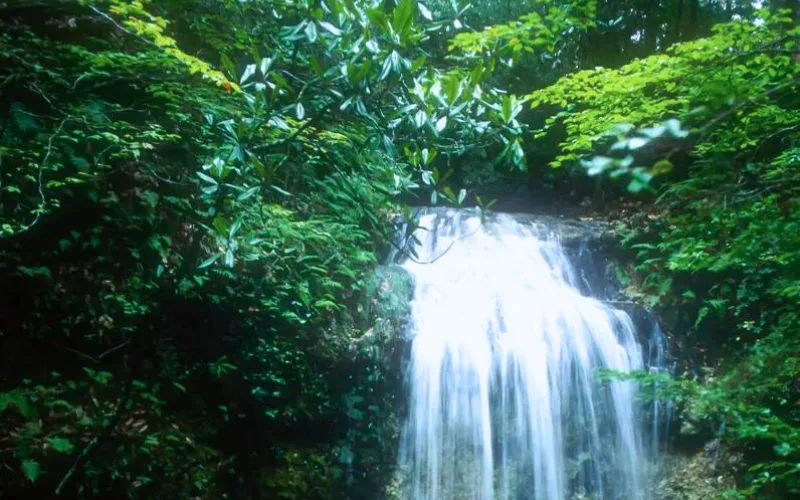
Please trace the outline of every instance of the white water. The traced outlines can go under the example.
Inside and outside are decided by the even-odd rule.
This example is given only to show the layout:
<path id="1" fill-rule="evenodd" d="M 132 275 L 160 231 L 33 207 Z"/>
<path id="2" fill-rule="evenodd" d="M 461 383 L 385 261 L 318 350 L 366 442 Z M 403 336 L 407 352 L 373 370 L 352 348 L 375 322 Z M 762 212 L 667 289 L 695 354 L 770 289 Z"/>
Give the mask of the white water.
<path id="1" fill-rule="evenodd" d="M 591 498 L 645 499 L 642 419 L 635 403 L 636 386 L 631 382 L 598 382 L 599 367 L 626 372 L 643 368 L 643 355 L 628 314 L 580 293 L 576 275 L 560 243 L 545 232 L 502 215 L 482 224 L 478 217 L 457 211 L 438 211 L 421 216 L 416 259 L 408 259 L 403 265 L 416 279 L 411 318 L 413 340 L 408 368 L 409 406 L 401 444 L 400 467 L 407 472 L 406 497 L 415 500 L 501 500 Z"/>

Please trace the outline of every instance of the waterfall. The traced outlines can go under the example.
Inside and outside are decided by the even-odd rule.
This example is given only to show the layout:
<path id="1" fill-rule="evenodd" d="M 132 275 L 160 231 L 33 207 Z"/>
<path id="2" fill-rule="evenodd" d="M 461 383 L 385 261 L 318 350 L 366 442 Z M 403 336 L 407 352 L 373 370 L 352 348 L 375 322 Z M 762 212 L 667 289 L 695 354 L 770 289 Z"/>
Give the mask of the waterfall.
<path id="1" fill-rule="evenodd" d="M 597 373 L 602 368 L 624 372 L 646 368 L 643 353 L 630 315 L 586 294 L 585 278 L 571 264 L 559 239 L 536 225 L 523 223 L 501 214 L 483 222 L 479 216 L 462 211 L 427 211 L 420 219 L 414 256 L 402 264 L 416 279 L 410 322 L 411 351 L 408 363 L 408 411 L 401 439 L 399 466 L 407 478 L 404 498 L 415 500 L 495 500 L 601 498 L 645 499 L 645 425 L 635 397 L 638 389 L 633 382 L 619 381 L 599 383 Z"/>

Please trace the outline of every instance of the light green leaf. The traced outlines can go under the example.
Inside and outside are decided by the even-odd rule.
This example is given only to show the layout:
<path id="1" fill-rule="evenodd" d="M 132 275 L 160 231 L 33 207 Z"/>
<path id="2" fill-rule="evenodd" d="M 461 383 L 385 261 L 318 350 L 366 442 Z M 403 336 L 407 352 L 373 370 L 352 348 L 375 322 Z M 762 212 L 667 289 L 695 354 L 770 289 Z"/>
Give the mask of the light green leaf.
<path id="1" fill-rule="evenodd" d="M 272 59 L 267 57 L 263 57 L 261 61 L 260 66 L 260 70 L 262 74 L 262 75 L 266 76 L 269 69 L 272 63 Z"/>
<path id="2" fill-rule="evenodd" d="M 646 138 L 634 137 L 627 141 L 628 148 L 632 150 L 640 148 L 644 146 L 649 142 Z"/>
<path id="3" fill-rule="evenodd" d="M 447 123 L 447 116 L 444 116 L 437 120 L 436 125 L 436 129 L 438 132 L 442 132 L 446 127 Z"/>
<path id="4" fill-rule="evenodd" d="M 427 113 L 423 110 L 418 110 L 414 117 L 414 121 L 416 128 L 420 128 L 426 123 L 427 119 Z"/>
<path id="5" fill-rule="evenodd" d="M 342 30 L 330 23 L 325 21 L 321 21 L 323 22 L 320 22 L 320 26 L 336 36 L 340 36 L 343 33 Z"/>
<path id="6" fill-rule="evenodd" d="M 200 172 L 196 172 L 196 173 L 200 178 L 209 183 L 215 185 L 219 184 L 218 183 L 215 179 L 204 173 Z"/>
<path id="7" fill-rule="evenodd" d="M 307 23 L 305 30 L 306 37 L 309 42 L 315 42 L 317 38 L 318 34 L 317 30 L 316 25 L 313 21 Z"/>
<path id="8" fill-rule="evenodd" d="M 69 440 L 65 438 L 55 437 L 47 438 L 50 445 L 56 452 L 64 454 L 68 454 L 74 451 L 74 446 Z"/>
<path id="9" fill-rule="evenodd" d="M 422 3 L 418 3 L 417 5 L 420 12 L 423 17 L 428 20 L 432 20 L 433 18 L 431 11 L 423 4 Z"/>
<path id="10" fill-rule="evenodd" d="M 247 81 L 251 76 L 255 74 L 256 70 L 256 65 L 254 64 L 249 64 L 245 69 L 245 70 L 242 75 L 239 83 L 243 83 Z"/>
<path id="11" fill-rule="evenodd" d="M 211 265 L 215 262 L 220 258 L 221 254 L 217 254 L 204 260 L 198 267 L 198 269 L 202 269 L 207 267 Z"/>

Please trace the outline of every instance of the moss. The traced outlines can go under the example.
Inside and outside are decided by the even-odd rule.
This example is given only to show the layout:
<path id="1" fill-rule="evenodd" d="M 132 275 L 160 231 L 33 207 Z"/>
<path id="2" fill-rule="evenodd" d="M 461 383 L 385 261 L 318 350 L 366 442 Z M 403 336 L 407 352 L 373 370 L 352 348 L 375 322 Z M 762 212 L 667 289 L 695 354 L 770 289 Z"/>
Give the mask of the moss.
<path id="1" fill-rule="evenodd" d="M 413 294 L 413 277 L 402 267 L 396 265 L 378 266 L 367 280 L 364 288 L 365 298 L 364 303 L 360 310 L 363 318 L 371 322 L 383 319 L 397 322 L 405 319 L 410 311 L 410 300 Z"/>

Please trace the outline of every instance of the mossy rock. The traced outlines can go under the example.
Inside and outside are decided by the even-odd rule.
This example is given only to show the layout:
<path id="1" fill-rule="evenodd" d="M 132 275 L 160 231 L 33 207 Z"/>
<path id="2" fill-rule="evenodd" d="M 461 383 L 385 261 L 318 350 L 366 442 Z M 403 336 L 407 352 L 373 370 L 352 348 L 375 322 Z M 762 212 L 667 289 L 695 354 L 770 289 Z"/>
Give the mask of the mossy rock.
<path id="1" fill-rule="evenodd" d="M 414 284 L 413 277 L 402 267 L 396 265 L 378 266 L 366 280 L 363 299 L 358 309 L 361 323 L 365 333 L 358 342 L 363 342 L 372 339 L 383 341 L 401 336 L 407 319 L 410 313 L 411 301 L 413 296 Z"/>
<path id="2" fill-rule="evenodd" d="M 376 318 L 395 319 L 405 319 L 410 311 L 410 302 L 413 295 L 414 280 L 408 271 L 397 265 L 378 266 L 367 279 L 364 289 L 363 317 L 369 321 Z"/>
<path id="3" fill-rule="evenodd" d="M 717 439 L 707 442 L 703 448 L 692 455 L 685 455 L 673 456 L 663 460 L 671 462 L 663 464 L 667 470 L 664 477 L 656 486 L 654 498 L 662 500 L 703 500 L 719 498 L 723 497 L 727 491 L 735 490 L 735 480 L 737 473 L 743 468 L 743 458 L 742 454 L 728 447 Z"/>

